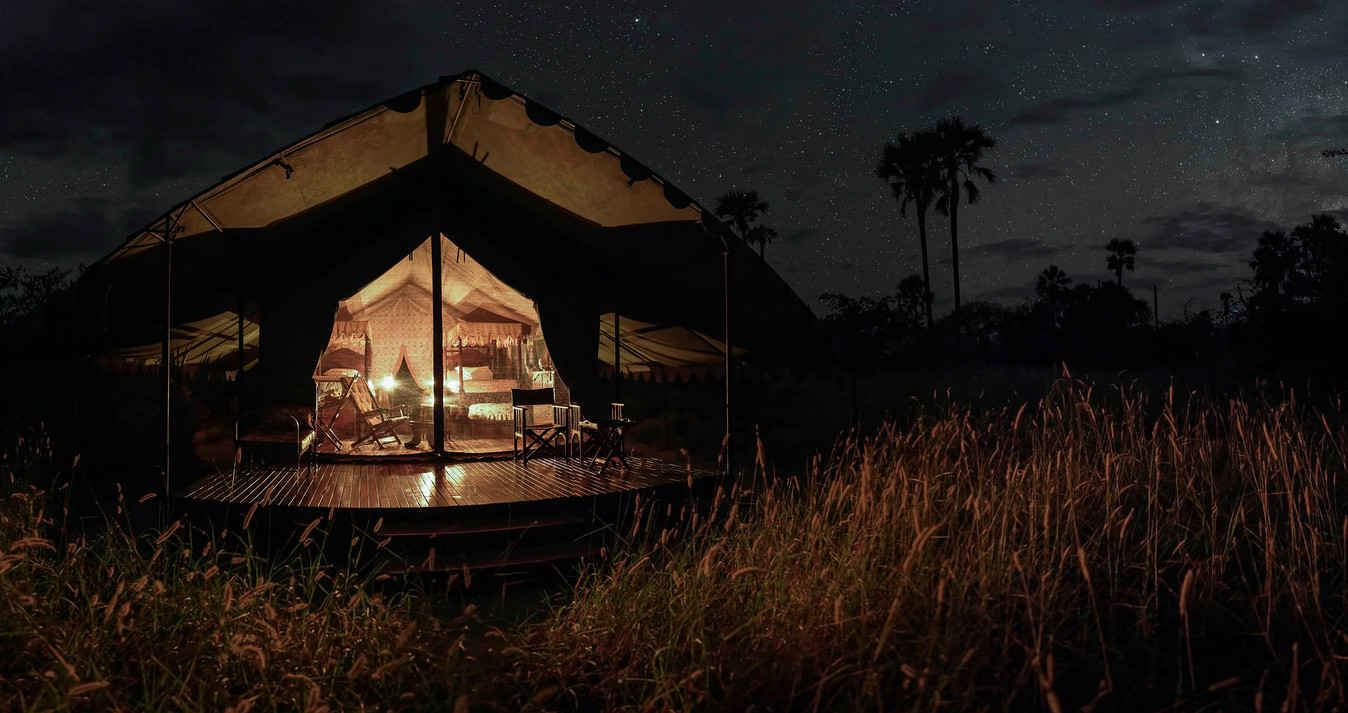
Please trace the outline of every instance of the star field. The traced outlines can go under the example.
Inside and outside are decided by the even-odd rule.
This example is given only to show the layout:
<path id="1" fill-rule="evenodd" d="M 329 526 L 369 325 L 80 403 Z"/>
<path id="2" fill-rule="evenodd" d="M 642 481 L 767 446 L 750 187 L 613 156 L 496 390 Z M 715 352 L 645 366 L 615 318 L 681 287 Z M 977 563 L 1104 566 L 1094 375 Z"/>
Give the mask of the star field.
<path id="1" fill-rule="evenodd" d="M 1051 2 L 982 1 L 669 3 L 366 3 L 344 0 L 318 8 L 246 0 L 220 7 L 169 7 L 137 0 L 113 5 L 76 2 L 0 6 L 0 65 L 12 72 L 0 111 L 0 261 L 47 266 L 92 262 L 172 205 L 213 184 L 219 177 L 346 114 L 442 76 L 475 67 L 560 112 L 627 151 L 707 206 L 726 189 L 755 189 L 772 205 L 764 219 L 780 236 L 767 249 L 768 262 L 812 305 L 822 291 L 877 296 L 920 269 L 915 221 L 905 219 L 874 171 L 881 147 L 901 129 L 922 128 L 953 112 L 987 128 L 999 145 L 985 160 L 1001 179 L 959 215 L 964 297 L 1016 302 L 1030 296 L 1038 271 L 1056 263 L 1079 283 L 1106 279 L 1104 244 L 1114 237 L 1138 242 L 1137 270 L 1124 278 L 1140 294 L 1157 284 L 1163 318 L 1211 307 L 1249 275 L 1247 263 L 1260 232 L 1307 221 L 1312 212 L 1348 212 L 1348 162 L 1320 157 L 1323 148 L 1348 145 L 1348 6 L 1326 2 L 1102 0 Z M 950 308 L 948 232 L 935 214 L 929 220 L 938 311 Z"/>

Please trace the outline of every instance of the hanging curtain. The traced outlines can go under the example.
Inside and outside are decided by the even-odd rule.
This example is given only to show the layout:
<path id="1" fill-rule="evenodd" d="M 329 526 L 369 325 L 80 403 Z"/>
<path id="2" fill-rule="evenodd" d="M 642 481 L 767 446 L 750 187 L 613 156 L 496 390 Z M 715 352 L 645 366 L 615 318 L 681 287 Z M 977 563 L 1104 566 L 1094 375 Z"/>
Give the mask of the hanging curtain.
<path id="1" fill-rule="evenodd" d="M 494 346 L 499 347 L 512 347 L 527 335 L 527 325 L 514 322 L 459 322 L 446 333 L 445 344 L 472 347 Z"/>

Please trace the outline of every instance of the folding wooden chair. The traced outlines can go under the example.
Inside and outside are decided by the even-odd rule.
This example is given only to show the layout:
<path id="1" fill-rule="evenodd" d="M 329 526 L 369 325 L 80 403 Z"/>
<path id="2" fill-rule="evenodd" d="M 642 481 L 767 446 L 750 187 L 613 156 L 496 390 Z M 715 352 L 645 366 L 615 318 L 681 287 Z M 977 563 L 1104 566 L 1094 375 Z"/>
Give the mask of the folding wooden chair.
<path id="1" fill-rule="evenodd" d="M 384 448 L 384 440 L 390 438 L 400 447 L 402 442 L 395 432 L 396 428 L 408 422 L 410 417 L 402 414 L 400 409 L 378 407 L 368 383 L 363 376 L 358 376 L 353 379 L 349 389 L 350 398 L 360 420 L 365 424 L 366 433 L 351 444 L 353 448 L 368 441 L 375 443 L 380 449 Z"/>
<path id="2" fill-rule="evenodd" d="M 512 389 L 512 411 L 514 423 L 514 437 L 513 441 L 514 457 L 526 463 L 529 457 L 543 451 L 556 455 L 569 454 L 569 447 L 565 447 L 570 410 L 567 406 L 554 404 L 555 396 L 553 388 L 535 389 Z M 534 423 L 533 413 L 534 406 L 550 405 L 552 414 L 551 423 Z M 558 447 L 557 440 L 563 440 L 565 450 Z"/>

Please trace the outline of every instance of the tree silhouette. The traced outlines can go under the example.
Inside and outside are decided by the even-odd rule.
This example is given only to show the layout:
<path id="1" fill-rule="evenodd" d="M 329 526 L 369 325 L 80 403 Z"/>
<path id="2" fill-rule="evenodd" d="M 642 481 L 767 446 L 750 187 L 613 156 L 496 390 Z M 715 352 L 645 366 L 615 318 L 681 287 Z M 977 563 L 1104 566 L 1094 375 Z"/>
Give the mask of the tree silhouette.
<path id="1" fill-rule="evenodd" d="M 938 120 L 934 129 L 936 148 L 936 166 L 941 180 L 937 185 L 938 197 L 935 204 L 936 211 L 950 219 L 954 301 L 957 315 L 960 308 L 960 291 L 958 245 L 958 208 L 963 198 L 970 205 L 978 202 L 981 192 L 973 179 L 981 178 L 989 183 L 996 182 L 996 174 L 979 164 L 985 151 L 995 148 L 996 142 L 981 126 L 966 124 L 962 117 L 956 115 Z"/>
<path id="2" fill-rule="evenodd" d="M 1345 286 L 1341 277 L 1348 273 L 1348 237 L 1339 221 L 1329 214 L 1314 214 L 1309 223 L 1296 226 L 1292 232 L 1293 239 L 1299 244 L 1301 251 L 1301 271 L 1304 282 L 1302 289 L 1306 301 L 1339 306 L 1345 296 Z"/>
<path id="3" fill-rule="evenodd" d="M 831 327 L 842 342 L 861 360 L 876 363 L 885 358 L 895 315 L 892 296 L 887 296 L 878 300 L 868 297 L 853 298 L 840 293 L 824 293 L 819 296 L 827 310 L 824 320 Z"/>
<path id="4" fill-rule="evenodd" d="M 1270 366 L 1341 373 L 1348 351 L 1348 234 L 1335 218 L 1327 214 L 1316 214 L 1308 223 L 1296 226 L 1291 232 L 1267 231 L 1259 238 L 1250 266 L 1253 270 L 1250 295 L 1243 304 L 1246 323 L 1252 331 L 1256 354 Z"/>
<path id="5" fill-rule="evenodd" d="M 1300 247 L 1283 231 L 1265 231 L 1259 239 L 1250 265 L 1253 270 L 1253 292 L 1250 299 L 1251 305 L 1256 312 L 1267 314 L 1282 311 L 1291 300 L 1293 285 L 1300 260 Z"/>
<path id="6" fill-rule="evenodd" d="M 1107 260 L 1107 269 L 1115 273 L 1117 284 L 1122 286 L 1122 274 L 1124 270 L 1133 271 L 1135 266 L 1135 257 L 1137 253 L 1137 246 L 1130 240 L 1123 240 L 1114 238 L 1105 246 L 1109 254 Z"/>
<path id="7" fill-rule="evenodd" d="M 899 132 L 894 143 L 885 144 L 876 174 L 890 186 L 895 199 L 900 202 L 900 215 L 906 218 L 909 205 L 913 206 L 917 221 L 921 252 L 923 294 L 926 300 L 923 306 L 928 331 L 933 330 L 932 298 L 926 225 L 926 213 L 935 196 L 940 177 L 936 170 L 935 161 L 936 136 L 932 131 L 912 132 Z"/>
<path id="8" fill-rule="evenodd" d="M 931 296 L 922 278 L 916 275 L 907 275 L 896 286 L 895 302 L 899 325 L 908 330 L 920 330 L 923 319 L 924 309 L 929 310 L 925 313 L 930 316 L 929 308 L 931 303 Z"/>
<path id="9" fill-rule="evenodd" d="M 71 271 L 53 268 L 46 272 L 32 273 L 22 266 L 0 265 L 0 328 L 17 322 L 49 300 L 52 296 L 70 284 Z M 83 272 L 82 264 L 77 270 Z"/>
<path id="10" fill-rule="evenodd" d="M 1061 326 L 1063 320 L 1065 307 L 1064 299 L 1070 288 L 1072 280 L 1067 274 L 1056 265 L 1051 265 L 1039 273 L 1036 283 L 1035 292 L 1039 303 L 1047 313 L 1047 320 L 1049 329 L 1055 329 Z"/>
<path id="11" fill-rule="evenodd" d="M 1056 265 L 1050 265 L 1040 273 L 1037 279 L 1035 290 L 1040 299 L 1051 299 L 1059 296 L 1066 292 L 1073 280 Z"/>
<path id="12" fill-rule="evenodd" d="M 765 245 L 773 240 L 777 235 L 775 230 L 764 225 L 753 225 L 748 231 L 745 236 L 745 242 L 751 246 L 758 244 L 761 259 L 765 259 L 764 253 Z"/>
<path id="13" fill-rule="evenodd" d="M 751 236 L 756 223 L 762 213 L 767 211 L 769 204 L 760 198 L 757 191 L 745 191 L 731 190 L 718 196 L 714 212 L 717 216 L 728 220 L 735 234 L 751 246 L 755 240 L 759 241 L 761 258 L 763 254 L 763 246 L 775 236 L 775 232 L 765 228 L 770 234 L 761 233 Z"/>

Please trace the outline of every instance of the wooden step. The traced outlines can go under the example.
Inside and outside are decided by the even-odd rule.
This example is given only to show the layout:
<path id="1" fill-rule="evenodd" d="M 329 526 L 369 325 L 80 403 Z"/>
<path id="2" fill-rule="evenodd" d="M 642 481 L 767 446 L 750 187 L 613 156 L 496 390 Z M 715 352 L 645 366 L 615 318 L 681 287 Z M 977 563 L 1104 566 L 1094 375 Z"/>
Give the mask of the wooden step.
<path id="1" fill-rule="evenodd" d="M 440 572 L 457 572 L 466 568 L 470 570 L 488 570 L 516 566 L 533 565 L 562 562 L 571 562 L 598 556 L 600 551 L 599 544 L 585 541 L 574 541 L 515 548 L 503 553 L 454 553 L 425 559 L 415 564 L 391 563 L 382 569 L 383 573 L 394 575 Z"/>
<path id="2" fill-rule="evenodd" d="M 563 526 L 575 526 L 588 524 L 589 520 L 574 513 L 575 512 L 559 512 L 514 518 L 507 517 L 479 518 L 440 523 L 422 521 L 400 522 L 384 522 L 375 534 L 381 537 L 388 536 L 427 536 L 473 534 L 510 531 Z"/>

